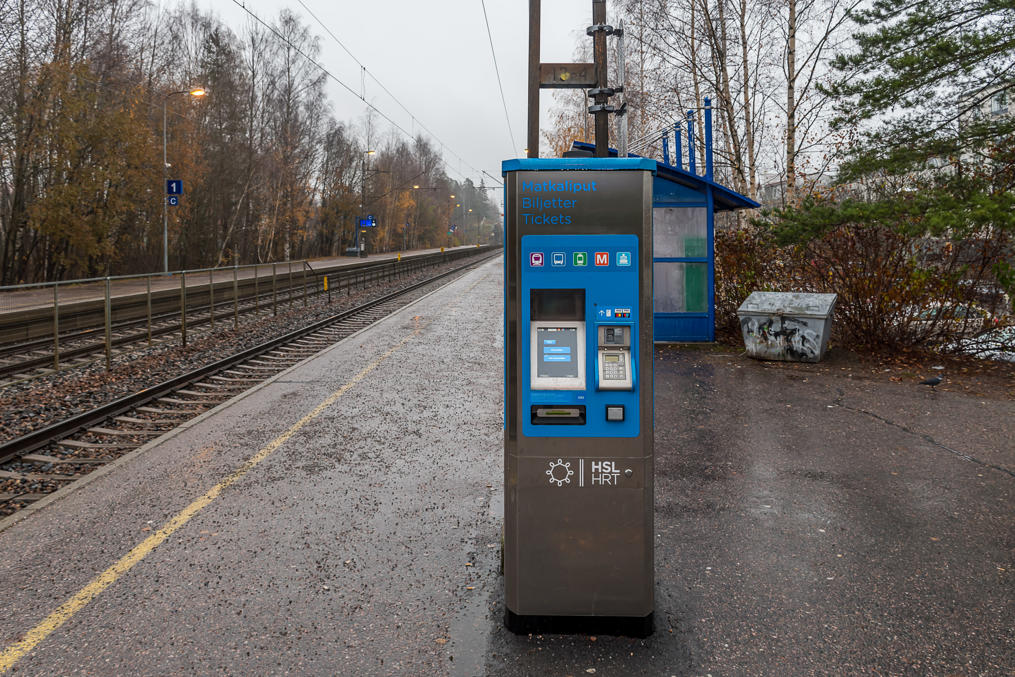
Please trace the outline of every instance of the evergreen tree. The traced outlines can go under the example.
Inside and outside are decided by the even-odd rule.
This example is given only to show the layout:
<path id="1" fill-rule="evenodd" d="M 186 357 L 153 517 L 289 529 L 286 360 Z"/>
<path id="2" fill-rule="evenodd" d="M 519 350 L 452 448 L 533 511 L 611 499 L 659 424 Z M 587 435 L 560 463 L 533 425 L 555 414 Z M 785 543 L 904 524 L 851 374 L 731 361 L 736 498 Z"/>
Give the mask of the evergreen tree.
<path id="1" fill-rule="evenodd" d="M 832 65 L 840 77 L 825 90 L 837 100 L 839 113 L 834 123 L 839 130 L 862 130 L 842 168 L 842 178 L 849 179 L 880 170 L 890 175 L 951 163 L 961 177 L 964 170 L 990 165 L 991 174 L 1009 174 L 1012 157 L 997 157 L 995 152 L 1011 145 L 1015 114 L 992 114 L 985 104 L 995 97 L 1011 100 L 1015 92 L 1015 0 L 877 0 L 871 8 L 854 12 L 854 19 L 863 30 L 854 35 L 857 51 L 837 56 Z"/>
<path id="2" fill-rule="evenodd" d="M 879 230 L 879 242 L 893 242 L 910 252 L 911 275 L 899 277 L 899 285 L 910 285 L 915 280 L 949 280 L 937 293 L 940 300 L 969 295 L 958 292 L 983 283 L 997 283 L 1014 292 L 1013 239 L 1015 231 L 1015 105 L 1010 105 L 1015 94 L 1015 0 L 876 0 L 871 8 L 855 12 L 854 19 L 862 30 L 854 35 L 856 49 L 833 60 L 837 78 L 824 90 L 836 100 L 838 114 L 833 124 L 847 138 L 839 174 L 840 188 L 830 196 L 811 196 L 796 209 L 776 211 L 776 232 L 784 243 L 807 243 L 832 232 L 858 234 Z"/>

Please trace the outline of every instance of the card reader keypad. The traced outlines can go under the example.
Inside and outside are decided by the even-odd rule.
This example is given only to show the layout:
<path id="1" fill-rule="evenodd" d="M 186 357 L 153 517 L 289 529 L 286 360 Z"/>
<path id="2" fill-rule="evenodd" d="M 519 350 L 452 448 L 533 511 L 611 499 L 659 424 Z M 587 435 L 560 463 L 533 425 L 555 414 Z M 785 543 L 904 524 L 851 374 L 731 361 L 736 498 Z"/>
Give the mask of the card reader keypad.
<path id="1" fill-rule="evenodd" d="M 626 380 L 627 376 L 627 371 L 625 361 L 625 357 L 623 353 L 610 353 L 610 357 L 616 356 L 618 359 L 615 361 L 606 361 L 603 365 L 603 376 L 604 380 Z"/>

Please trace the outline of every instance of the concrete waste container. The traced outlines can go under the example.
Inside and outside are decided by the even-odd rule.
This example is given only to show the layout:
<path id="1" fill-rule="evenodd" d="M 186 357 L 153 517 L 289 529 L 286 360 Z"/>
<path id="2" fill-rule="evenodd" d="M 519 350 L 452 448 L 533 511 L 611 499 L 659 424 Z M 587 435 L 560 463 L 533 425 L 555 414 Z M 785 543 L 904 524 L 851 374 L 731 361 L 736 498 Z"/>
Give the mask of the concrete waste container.
<path id="1" fill-rule="evenodd" d="M 821 360 L 826 352 L 837 295 L 833 293 L 753 292 L 737 310 L 747 354 L 753 358 L 770 360 L 816 362 Z"/>

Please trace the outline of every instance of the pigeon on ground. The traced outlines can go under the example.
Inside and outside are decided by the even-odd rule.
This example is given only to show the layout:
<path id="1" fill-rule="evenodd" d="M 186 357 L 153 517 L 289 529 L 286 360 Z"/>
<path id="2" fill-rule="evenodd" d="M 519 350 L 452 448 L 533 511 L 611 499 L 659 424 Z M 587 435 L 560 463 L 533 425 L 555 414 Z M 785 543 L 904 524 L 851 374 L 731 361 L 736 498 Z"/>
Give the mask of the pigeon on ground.
<path id="1" fill-rule="evenodd" d="M 933 389 L 938 385 L 943 382 L 943 378 L 940 376 L 935 376 L 924 380 L 920 382 L 921 385 L 925 385 L 929 386 Z"/>

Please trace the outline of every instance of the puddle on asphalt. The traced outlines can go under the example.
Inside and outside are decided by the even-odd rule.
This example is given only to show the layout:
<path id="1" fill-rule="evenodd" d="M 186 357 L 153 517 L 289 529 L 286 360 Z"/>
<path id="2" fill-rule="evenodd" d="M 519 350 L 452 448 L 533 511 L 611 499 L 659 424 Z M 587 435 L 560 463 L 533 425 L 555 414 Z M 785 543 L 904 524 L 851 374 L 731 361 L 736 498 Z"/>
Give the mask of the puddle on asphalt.
<path id="1" fill-rule="evenodd" d="M 498 524 L 502 524 L 504 513 L 504 497 L 502 488 L 498 488 L 490 495 L 490 508 L 489 513 L 491 518 L 495 520 Z"/>
<path id="2" fill-rule="evenodd" d="M 475 589 L 466 591 L 463 607 L 450 626 L 450 642 L 448 648 L 450 674 L 456 677 L 472 677 L 486 674 L 486 662 L 492 635 L 499 621 L 492 614 L 493 598 L 499 588 L 500 564 L 500 539 L 503 516 L 503 491 L 499 487 L 482 498 L 477 508 L 481 520 L 468 536 L 467 546 L 478 574 L 472 583 Z"/>

